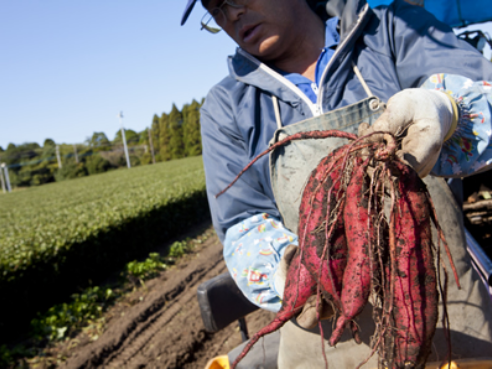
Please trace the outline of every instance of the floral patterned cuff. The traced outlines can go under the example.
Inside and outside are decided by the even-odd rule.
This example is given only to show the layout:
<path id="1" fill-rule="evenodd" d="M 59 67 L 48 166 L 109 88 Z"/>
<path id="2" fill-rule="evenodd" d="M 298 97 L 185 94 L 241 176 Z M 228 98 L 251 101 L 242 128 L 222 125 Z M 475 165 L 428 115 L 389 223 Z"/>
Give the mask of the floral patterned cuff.
<path id="1" fill-rule="evenodd" d="M 435 74 L 425 81 L 421 88 L 438 90 L 447 93 L 456 101 L 459 112 L 459 118 L 456 130 L 451 137 L 443 145 L 440 156 L 432 171 L 432 175 L 447 177 L 463 177 L 492 168 L 492 146 L 491 142 L 492 132 L 491 114 L 492 110 L 492 86 L 490 82 L 484 81 L 473 81 L 463 76 L 447 74 Z"/>
<path id="2" fill-rule="evenodd" d="M 275 274 L 286 246 L 290 244 L 298 244 L 296 235 L 285 228 L 279 220 L 264 213 L 246 219 L 228 230 L 224 242 L 224 259 L 233 278 L 244 295 L 257 306 L 275 312 L 279 311 L 282 301 L 275 288 L 274 281 Z"/>

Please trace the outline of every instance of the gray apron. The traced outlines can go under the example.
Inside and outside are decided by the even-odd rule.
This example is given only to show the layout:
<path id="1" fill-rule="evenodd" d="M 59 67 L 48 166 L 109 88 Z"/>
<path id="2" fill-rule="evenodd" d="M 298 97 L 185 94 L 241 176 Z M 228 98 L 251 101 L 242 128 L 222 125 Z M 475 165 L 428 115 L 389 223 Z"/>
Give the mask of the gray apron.
<path id="1" fill-rule="evenodd" d="M 451 336 L 453 348 L 453 358 L 466 358 L 492 356 L 492 302 L 488 292 L 474 269 L 467 253 L 461 210 L 444 180 L 439 178 L 429 176 L 424 179 L 437 209 L 438 217 L 450 247 L 459 275 L 462 289 L 458 290 L 451 273 L 449 274 L 448 301 L 448 311 L 451 327 Z M 276 201 L 286 227 L 297 233 L 299 206 L 306 181 L 321 159 L 340 146 L 348 142 L 344 139 L 329 138 L 293 141 L 273 151 L 270 156 L 270 173 Z M 354 104 L 292 125 L 278 128 L 271 143 L 277 142 L 285 137 L 302 131 L 335 129 L 357 134 L 359 124 L 363 122 L 373 123 L 384 112 L 385 105 L 373 96 Z M 307 330 L 299 327 L 294 320 L 284 325 L 280 332 L 280 342 L 278 362 L 278 368 L 283 369 L 306 368 L 325 368 L 321 340 L 318 329 Z M 372 308 L 369 303 L 356 320 L 361 330 L 362 344 L 356 345 L 347 329 L 335 349 L 330 347 L 325 339 L 324 347 L 330 368 L 354 368 L 370 354 L 369 342 L 374 329 L 372 317 Z M 439 321 L 434 339 L 430 361 L 442 360 L 447 351 L 446 341 Z M 329 338 L 332 331 L 332 320 L 324 320 L 322 324 L 325 337 Z M 377 354 L 362 368 L 374 368 L 378 366 Z M 280 127 L 279 114 L 276 110 L 277 123 Z"/>

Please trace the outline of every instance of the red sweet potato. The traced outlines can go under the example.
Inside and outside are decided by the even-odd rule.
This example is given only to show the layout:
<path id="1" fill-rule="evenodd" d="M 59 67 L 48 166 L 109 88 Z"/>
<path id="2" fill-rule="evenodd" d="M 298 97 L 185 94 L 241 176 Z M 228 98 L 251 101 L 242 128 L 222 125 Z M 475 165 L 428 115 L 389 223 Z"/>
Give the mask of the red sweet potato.
<path id="1" fill-rule="evenodd" d="M 317 283 L 302 263 L 300 257 L 300 250 L 297 250 L 296 254 L 292 260 L 288 270 L 284 292 L 284 297 L 281 308 L 272 322 L 263 328 L 254 335 L 238 357 L 236 359 L 230 368 L 234 369 L 239 362 L 248 352 L 255 343 L 263 336 L 277 330 L 281 327 L 289 320 L 301 311 L 308 298 L 316 293 Z"/>
<path id="2" fill-rule="evenodd" d="M 401 163 L 395 164 L 400 171 L 398 187 L 399 198 L 397 208 L 394 212 L 395 252 L 395 261 L 393 311 L 395 328 L 394 333 L 394 368 L 419 368 L 423 366 L 430 352 L 431 343 L 436 327 L 438 312 L 437 308 L 438 302 L 437 284 L 431 245 L 430 211 L 426 196 L 426 190 L 425 186 L 416 173 Z"/>
<path id="3" fill-rule="evenodd" d="M 369 219 L 368 208 L 369 202 L 367 188 L 365 184 L 365 175 L 368 163 L 367 159 L 363 164 L 360 164 L 356 167 L 346 191 L 346 199 L 343 214 L 343 221 L 345 225 L 346 238 L 348 251 L 348 258 L 343 278 L 343 285 L 341 297 L 342 313 L 330 338 L 330 345 L 335 345 L 339 340 L 347 323 L 353 319 L 362 311 L 368 300 L 368 297 L 371 291 L 372 273 L 369 248 L 371 245 L 373 234 L 373 223 Z"/>
<path id="4" fill-rule="evenodd" d="M 305 187 L 300 206 L 299 235 L 303 263 L 316 280 L 321 284 L 322 291 L 326 299 L 331 300 L 340 308 L 339 299 L 342 277 L 346 262 L 346 245 L 343 224 L 341 220 L 332 225 L 328 224 L 330 212 L 334 210 L 341 197 L 340 187 L 341 165 L 344 151 L 338 150 L 323 159 L 312 173 Z M 325 227 L 319 226 L 326 222 Z"/>
<path id="5" fill-rule="evenodd" d="M 300 246 L 289 268 L 282 307 L 274 320 L 254 336 L 233 364 L 233 369 L 260 337 L 279 328 L 300 311 L 310 296 L 322 293 L 325 299 L 332 301 L 336 311 L 340 314 L 330 340 L 331 345 L 337 344 L 346 326 L 351 328 L 356 341 L 360 340 L 354 319 L 364 308 L 372 292 L 374 297 L 374 316 L 376 327 L 371 355 L 377 351 L 391 369 L 422 368 L 429 354 L 437 320 L 438 286 L 431 240 L 430 219 L 434 219 L 440 239 L 444 241 L 431 200 L 425 186 L 416 173 L 404 165 L 394 156 L 397 145 L 395 138 L 389 134 L 383 134 L 383 141 L 374 142 L 367 136 L 358 139 L 322 159 L 309 178 L 301 200 L 298 231 Z M 254 159 L 223 192 L 260 157 L 291 140 L 333 137 L 356 138 L 352 135 L 336 131 L 312 131 L 292 135 L 277 143 Z M 386 179 L 389 180 L 392 205 L 388 225 L 384 210 Z M 375 168 L 369 185 L 366 172 L 369 162 Z M 394 174 L 398 178 L 396 187 L 392 186 Z M 455 270 L 448 248 L 446 248 L 454 272 Z M 440 289 L 444 304 L 446 295 Z"/>

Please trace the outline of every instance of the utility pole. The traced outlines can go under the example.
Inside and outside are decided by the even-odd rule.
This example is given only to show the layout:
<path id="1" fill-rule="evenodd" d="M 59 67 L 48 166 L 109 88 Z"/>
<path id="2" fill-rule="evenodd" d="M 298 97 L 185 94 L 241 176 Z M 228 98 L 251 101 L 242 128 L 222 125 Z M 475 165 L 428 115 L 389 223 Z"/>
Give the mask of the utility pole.
<path id="1" fill-rule="evenodd" d="M 62 164 L 60 156 L 59 147 L 60 146 L 56 145 L 56 155 L 59 169 L 63 168 L 62 167 Z"/>
<path id="2" fill-rule="evenodd" d="M 77 165 L 79 162 L 79 160 L 77 151 L 76 144 L 73 144 L 74 154 L 75 154 L 75 158 Z"/>
<path id="3" fill-rule="evenodd" d="M 155 164 L 155 159 L 153 143 L 152 140 L 151 129 L 150 127 L 148 131 L 150 147 L 151 151 L 153 164 Z"/>
<path id="4" fill-rule="evenodd" d="M 10 192 L 12 191 L 10 181 L 8 172 L 8 168 L 5 163 L 2 163 L 1 166 L 2 169 L 3 167 L 4 174 L 8 192 Z"/>
<path id="5" fill-rule="evenodd" d="M 122 138 L 123 141 L 125 154 L 127 165 L 128 168 L 131 168 L 130 162 L 127 145 L 126 141 L 125 132 L 123 125 L 123 114 L 120 110 L 119 116 L 121 128 Z"/>
<path id="6" fill-rule="evenodd" d="M 3 193 L 6 193 L 6 190 L 4 176 L 2 171 L 0 168 L 0 180 L 2 188 Z"/>

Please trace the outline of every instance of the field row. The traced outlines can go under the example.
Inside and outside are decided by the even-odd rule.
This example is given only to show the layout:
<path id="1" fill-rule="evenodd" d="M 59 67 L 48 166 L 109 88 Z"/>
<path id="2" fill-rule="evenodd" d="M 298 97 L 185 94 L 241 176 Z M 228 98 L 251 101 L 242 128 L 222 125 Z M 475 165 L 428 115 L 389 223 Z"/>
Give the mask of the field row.
<path id="1" fill-rule="evenodd" d="M 32 304 L 38 304 L 38 299 L 50 301 L 66 293 L 71 293 L 74 286 L 87 284 L 105 276 L 107 272 L 140 255 L 152 247 L 186 231 L 189 227 L 210 216 L 205 193 L 205 181 L 201 157 L 193 157 L 159 164 L 119 170 L 74 180 L 42 186 L 12 193 L 0 197 L 0 294 L 12 298 L 13 304 L 0 307 L 0 317 L 22 314 L 32 315 Z"/>

